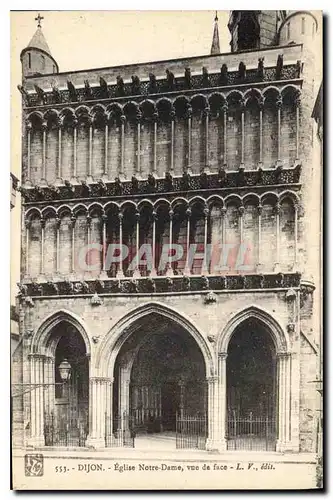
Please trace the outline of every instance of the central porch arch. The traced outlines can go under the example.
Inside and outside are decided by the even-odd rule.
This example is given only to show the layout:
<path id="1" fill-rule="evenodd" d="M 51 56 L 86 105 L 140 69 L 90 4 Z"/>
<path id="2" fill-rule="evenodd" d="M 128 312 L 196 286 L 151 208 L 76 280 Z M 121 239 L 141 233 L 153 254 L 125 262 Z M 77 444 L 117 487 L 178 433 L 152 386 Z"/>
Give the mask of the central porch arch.
<path id="1" fill-rule="evenodd" d="M 163 305 L 152 303 L 135 309 L 119 321 L 111 331 L 105 344 L 100 352 L 100 372 L 113 381 L 113 390 L 106 407 L 106 421 L 105 425 L 106 445 L 112 446 L 119 435 L 119 426 L 125 425 L 127 433 L 135 432 L 135 436 L 153 435 L 176 436 L 176 414 L 178 423 L 183 418 L 195 418 L 206 422 L 208 409 L 208 396 L 207 381 L 214 372 L 213 356 L 203 336 L 189 320 L 175 311 Z M 128 420 L 124 423 L 119 419 L 125 415 Z"/>

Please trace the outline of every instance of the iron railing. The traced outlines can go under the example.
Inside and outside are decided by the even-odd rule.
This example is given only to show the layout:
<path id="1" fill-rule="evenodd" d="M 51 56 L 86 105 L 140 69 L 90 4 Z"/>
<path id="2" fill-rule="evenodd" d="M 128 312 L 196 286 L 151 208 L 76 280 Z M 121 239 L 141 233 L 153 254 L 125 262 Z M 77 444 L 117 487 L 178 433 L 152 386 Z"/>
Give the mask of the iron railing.
<path id="1" fill-rule="evenodd" d="M 120 416 L 111 416 L 105 413 L 105 447 L 127 447 L 134 448 L 135 440 L 135 433 L 133 419 L 132 417 L 125 413 Z"/>
<path id="2" fill-rule="evenodd" d="M 254 416 L 251 411 L 248 416 L 238 416 L 234 413 L 228 415 L 227 426 L 227 446 L 228 450 L 241 450 L 264 451 L 275 451 L 276 447 L 276 420 L 267 416 Z"/>
<path id="3" fill-rule="evenodd" d="M 84 447 L 88 434 L 88 420 L 81 417 L 79 418 L 56 418 L 53 413 L 45 416 L 44 426 L 45 446 Z"/>
<path id="4" fill-rule="evenodd" d="M 206 442 L 208 434 L 207 418 L 206 416 L 198 415 L 193 416 L 176 414 L 176 449 L 199 449 L 203 450 L 206 449 Z"/>

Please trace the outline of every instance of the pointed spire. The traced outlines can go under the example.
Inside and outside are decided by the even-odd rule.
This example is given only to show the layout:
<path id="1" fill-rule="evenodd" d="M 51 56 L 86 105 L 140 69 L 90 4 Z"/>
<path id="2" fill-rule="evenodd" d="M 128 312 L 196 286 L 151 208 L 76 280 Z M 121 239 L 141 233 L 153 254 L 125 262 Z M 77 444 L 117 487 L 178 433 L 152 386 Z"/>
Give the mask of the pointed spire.
<path id="1" fill-rule="evenodd" d="M 214 21 L 214 28 L 212 44 L 211 49 L 211 54 L 220 54 L 220 45 L 219 36 L 218 21 L 217 10 L 216 13 Z"/>
<path id="2" fill-rule="evenodd" d="M 41 25 L 41 21 L 45 18 L 39 15 L 35 18 L 35 21 L 37 21 L 37 29 L 27 47 L 32 48 L 40 49 L 47 53 L 47 54 L 51 55 L 51 52 L 49 47 L 44 36 Z"/>

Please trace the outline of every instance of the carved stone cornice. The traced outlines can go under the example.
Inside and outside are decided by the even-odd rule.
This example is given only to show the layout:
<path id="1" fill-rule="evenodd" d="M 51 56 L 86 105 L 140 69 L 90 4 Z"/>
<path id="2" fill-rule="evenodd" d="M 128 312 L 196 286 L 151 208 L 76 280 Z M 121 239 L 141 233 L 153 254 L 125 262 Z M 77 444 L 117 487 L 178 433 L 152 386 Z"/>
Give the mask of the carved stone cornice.
<path id="1" fill-rule="evenodd" d="M 195 175 L 189 173 L 184 176 L 171 177 L 167 175 L 163 178 L 156 178 L 153 183 L 148 179 L 134 179 L 121 181 L 119 178 L 112 181 L 105 181 L 102 195 L 109 198 L 122 196 L 127 198 L 138 195 L 163 194 L 171 192 L 196 191 L 204 189 L 213 189 L 262 186 L 297 184 L 300 180 L 301 167 L 297 165 L 291 168 L 285 169 L 244 170 L 240 176 L 238 171 L 223 171 L 223 176 L 218 172 L 205 174 L 205 176 Z M 54 189 L 54 186 L 23 187 L 21 193 L 26 204 L 44 201 L 51 201 L 86 198 L 87 196 L 81 184 L 76 185 L 66 182 Z M 86 184 L 89 189 L 89 198 L 101 199 L 101 187 L 99 181 Z"/>
<path id="2" fill-rule="evenodd" d="M 69 103 L 74 103 L 78 105 L 83 102 L 90 102 L 109 99 L 114 99 L 128 97 L 143 98 L 148 95 L 165 94 L 172 92 L 194 92 L 199 89 L 210 89 L 218 87 L 232 86 L 265 82 L 293 80 L 299 78 L 299 70 L 296 64 L 284 65 L 278 75 L 275 67 L 267 68 L 263 68 L 260 75 L 257 69 L 247 69 L 240 80 L 238 70 L 224 72 L 221 79 L 221 72 L 210 74 L 206 71 L 201 75 L 190 75 L 190 86 L 188 75 L 175 78 L 173 73 L 169 72 L 165 79 L 156 79 L 153 74 L 147 76 L 147 81 L 140 81 L 124 83 L 123 79 L 119 76 L 118 83 L 106 84 L 103 78 L 99 86 L 89 87 L 89 92 L 87 92 L 87 87 L 75 88 L 75 93 L 69 89 L 58 90 L 55 93 L 53 89 L 46 91 L 27 93 L 22 86 L 20 91 L 24 93 L 24 106 L 28 108 L 49 105 L 59 105 Z"/>
<path id="3" fill-rule="evenodd" d="M 168 293 L 180 294 L 185 293 L 202 293 L 215 299 L 216 294 L 223 291 L 258 290 L 286 290 L 300 287 L 300 273 L 275 274 L 252 274 L 245 277 L 238 274 L 221 276 L 217 275 L 209 275 L 204 277 L 175 275 L 171 278 L 166 276 L 117 279 L 113 278 L 102 280 L 72 281 L 72 287 L 68 287 L 68 280 L 58 281 L 53 288 L 50 282 L 40 283 L 37 289 L 32 282 L 25 285 L 28 294 L 33 296 L 34 300 L 38 297 L 64 296 L 65 297 L 78 295 L 92 298 L 107 295 L 163 294 Z"/>

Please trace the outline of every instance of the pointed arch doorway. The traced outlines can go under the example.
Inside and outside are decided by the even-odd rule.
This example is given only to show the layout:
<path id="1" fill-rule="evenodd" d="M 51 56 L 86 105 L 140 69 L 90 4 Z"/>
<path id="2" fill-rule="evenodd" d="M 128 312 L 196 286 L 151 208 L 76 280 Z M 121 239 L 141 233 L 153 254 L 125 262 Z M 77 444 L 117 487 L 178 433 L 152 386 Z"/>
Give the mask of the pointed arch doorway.
<path id="1" fill-rule="evenodd" d="M 202 352 L 195 339 L 185 328 L 175 321 L 157 312 L 154 312 L 143 316 L 137 320 L 123 341 L 115 359 L 112 405 L 106 427 L 106 446 L 115 446 L 120 436 L 125 438 L 119 445 L 134 446 L 134 439 L 136 448 L 167 448 L 192 447 L 191 443 L 186 444 L 179 436 L 184 436 L 185 421 L 203 422 L 196 430 L 196 442 L 193 446 L 205 448 L 207 436 L 207 392 L 206 363 Z"/>
<path id="2" fill-rule="evenodd" d="M 234 450 L 276 451 L 278 404 L 277 361 L 275 346 L 269 331 L 261 322 L 252 317 L 240 324 L 234 331 L 229 342 L 226 366 L 227 386 L 227 449 Z"/>

